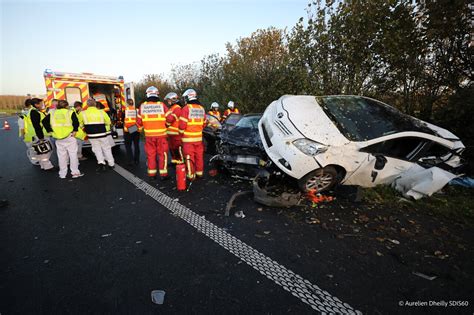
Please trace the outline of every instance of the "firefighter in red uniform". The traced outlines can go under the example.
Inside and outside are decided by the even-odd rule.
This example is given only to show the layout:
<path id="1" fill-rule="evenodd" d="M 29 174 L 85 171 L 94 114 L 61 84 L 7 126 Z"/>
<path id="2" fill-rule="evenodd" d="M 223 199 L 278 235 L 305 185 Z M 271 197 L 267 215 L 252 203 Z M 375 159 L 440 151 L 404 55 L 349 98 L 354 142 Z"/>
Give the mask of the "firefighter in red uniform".
<path id="1" fill-rule="evenodd" d="M 204 147 L 202 141 L 202 131 L 205 126 L 206 117 L 205 110 L 198 100 L 196 91 L 192 89 L 189 89 L 184 92 L 183 97 L 186 104 L 181 111 L 181 116 L 179 119 L 179 131 L 182 135 L 183 154 L 184 154 L 186 164 L 187 178 L 193 180 L 197 177 L 202 177 L 204 169 Z"/>
<path id="2" fill-rule="evenodd" d="M 222 121 L 225 121 L 228 117 L 229 115 L 234 114 L 238 114 L 241 112 L 235 106 L 234 102 L 233 101 L 229 101 L 228 104 L 228 109 L 225 110 L 223 115 L 222 117 Z"/>
<path id="3" fill-rule="evenodd" d="M 166 114 L 166 120 L 168 128 L 167 131 L 169 142 L 169 146 L 171 154 L 171 163 L 176 164 L 184 163 L 184 160 L 182 150 L 182 145 L 181 136 L 179 132 L 179 118 L 181 114 L 181 108 L 179 99 L 177 94 L 173 92 L 169 92 L 165 97 L 165 101 L 170 108 Z"/>
<path id="4" fill-rule="evenodd" d="M 165 115 L 168 110 L 167 106 L 158 98 L 159 92 L 157 88 L 153 86 L 146 89 L 147 100 L 141 104 L 137 118 L 137 122 L 139 126 L 142 126 L 145 134 L 145 150 L 147 157 L 148 176 L 152 179 L 156 179 L 157 173 L 157 164 L 156 160 L 158 155 L 158 165 L 160 177 L 167 180 L 168 176 L 167 166 L 168 160 L 168 145 L 167 136 L 166 117 Z"/>
<path id="5" fill-rule="evenodd" d="M 213 102 L 211 105 L 210 112 L 209 110 L 208 114 L 213 116 L 217 118 L 219 120 L 221 120 L 221 115 L 219 109 L 219 104 L 217 102 Z"/>

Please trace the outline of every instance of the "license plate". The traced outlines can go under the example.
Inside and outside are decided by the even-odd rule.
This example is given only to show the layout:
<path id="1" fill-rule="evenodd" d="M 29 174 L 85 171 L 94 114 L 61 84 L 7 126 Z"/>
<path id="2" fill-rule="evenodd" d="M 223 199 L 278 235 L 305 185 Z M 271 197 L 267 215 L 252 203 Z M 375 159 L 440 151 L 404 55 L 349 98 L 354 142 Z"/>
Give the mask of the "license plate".
<path id="1" fill-rule="evenodd" d="M 238 156 L 236 160 L 237 163 L 248 164 L 254 165 L 258 165 L 259 159 L 255 157 L 242 156 Z"/>

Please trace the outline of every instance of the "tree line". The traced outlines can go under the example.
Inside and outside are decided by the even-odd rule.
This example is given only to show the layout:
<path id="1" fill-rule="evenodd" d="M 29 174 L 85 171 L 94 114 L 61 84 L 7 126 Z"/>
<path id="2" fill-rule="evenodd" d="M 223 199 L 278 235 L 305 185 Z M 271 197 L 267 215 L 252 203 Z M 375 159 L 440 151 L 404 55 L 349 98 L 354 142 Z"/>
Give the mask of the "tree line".
<path id="1" fill-rule="evenodd" d="M 174 66 L 169 79 L 157 74 L 147 75 L 137 86 L 137 97 L 143 97 L 143 90 L 152 82 L 164 92 L 176 90 L 181 92 L 188 87 L 193 87 L 199 92 L 202 101 L 207 105 L 214 101 L 224 104 L 233 99 L 244 112 L 262 112 L 268 104 L 285 94 L 305 94 L 318 95 L 341 94 L 365 95 L 384 101 L 406 113 L 441 125 L 458 133 L 466 142 L 473 143 L 474 132 L 465 126 L 474 126 L 473 68 L 472 7 L 468 1 L 458 0 L 408 1 L 404 0 L 348 0 L 344 1 L 318 0 L 308 4 L 306 17 L 300 18 L 292 28 L 283 30 L 272 27 L 257 30 L 249 36 L 237 39 L 235 43 L 226 43 L 226 54 L 205 56 L 198 62 Z"/>

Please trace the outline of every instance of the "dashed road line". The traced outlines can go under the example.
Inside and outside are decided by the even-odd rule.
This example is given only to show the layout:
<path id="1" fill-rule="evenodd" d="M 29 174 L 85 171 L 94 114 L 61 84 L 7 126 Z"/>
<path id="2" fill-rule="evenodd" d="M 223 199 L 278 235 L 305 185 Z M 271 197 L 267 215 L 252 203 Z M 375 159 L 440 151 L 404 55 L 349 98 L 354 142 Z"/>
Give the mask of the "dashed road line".
<path id="1" fill-rule="evenodd" d="M 234 255 L 299 299 L 303 302 L 307 304 L 313 309 L 322 313 L 362 314 L 360 311 L 356 310 L 348 304 L 343 302 L 336 297 L 273 260 L 230 234 L 178 202 L 123 168 L 116 164 L 115 171 L 145 193 L 169 210 L 176 216 L 182 219 Z"/>

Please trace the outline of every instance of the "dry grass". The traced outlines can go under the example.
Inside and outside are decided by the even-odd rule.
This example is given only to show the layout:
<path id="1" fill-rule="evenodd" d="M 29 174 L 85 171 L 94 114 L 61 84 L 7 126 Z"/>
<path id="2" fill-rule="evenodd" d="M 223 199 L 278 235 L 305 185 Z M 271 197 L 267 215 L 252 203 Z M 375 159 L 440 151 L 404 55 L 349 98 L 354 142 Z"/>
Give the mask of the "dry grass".
<path id="1" fill-rule="evenodd" d="M 8 95 L 0 95 L 0 109 L 20 109 L 23 107 L 25 99 L 27 98 L 26 96 Z"/>

